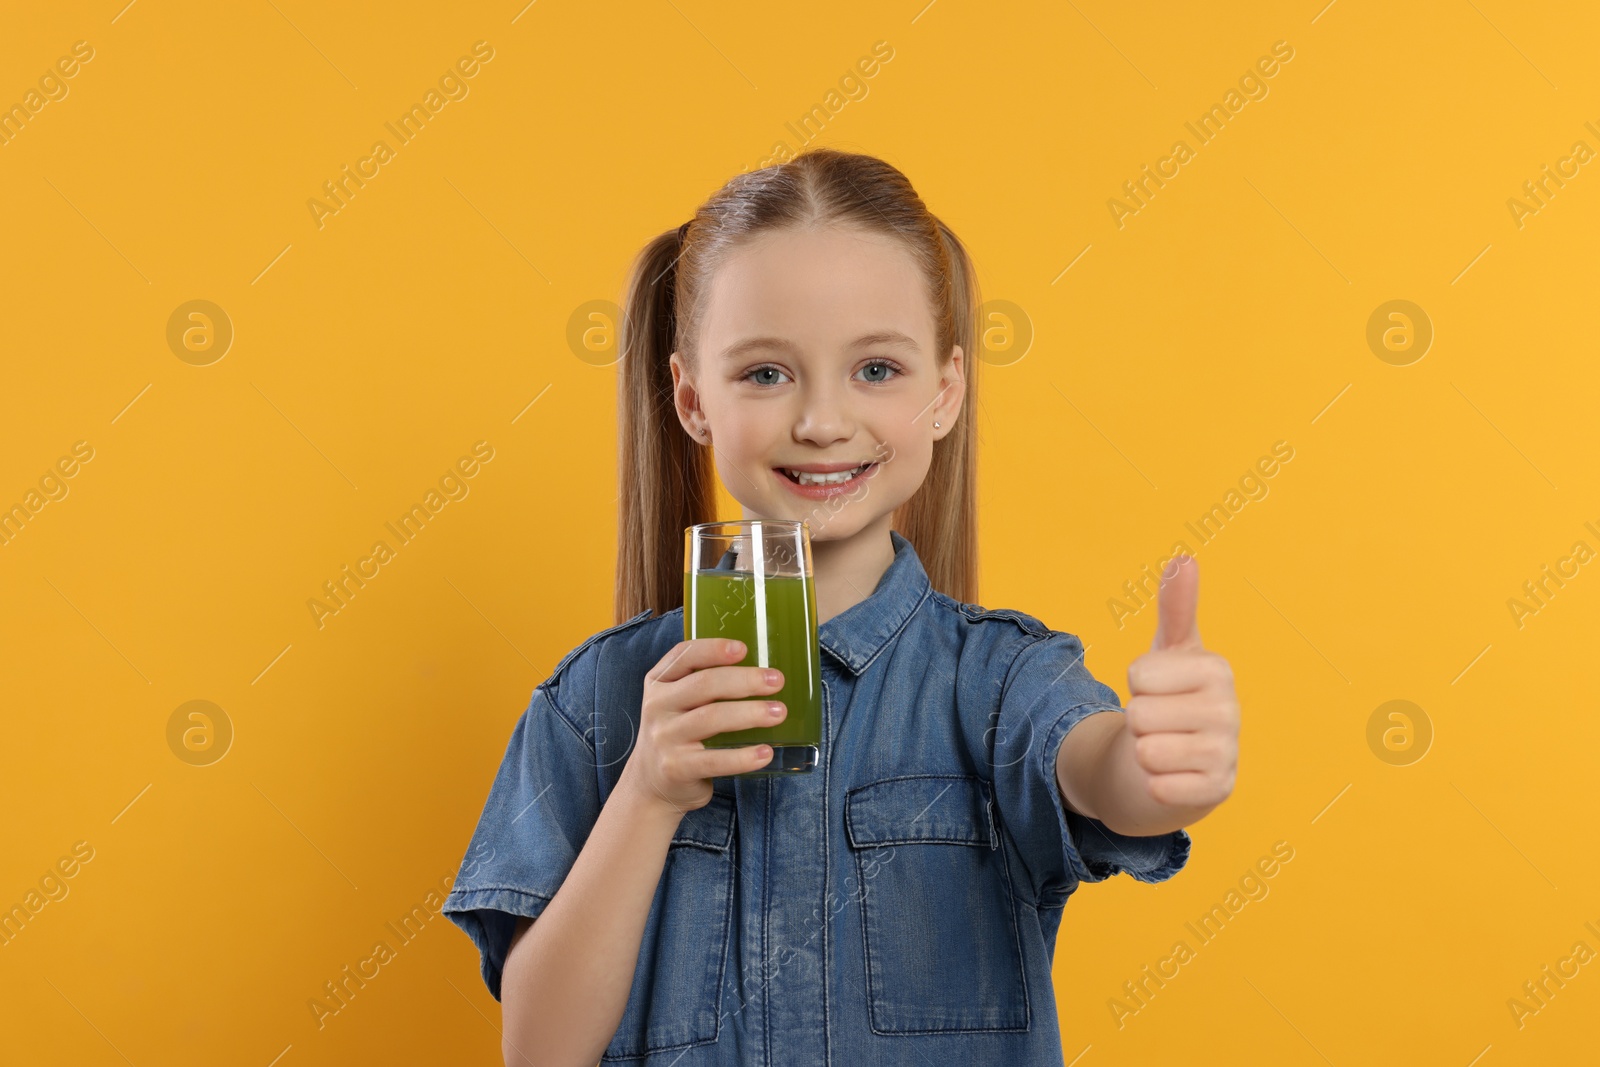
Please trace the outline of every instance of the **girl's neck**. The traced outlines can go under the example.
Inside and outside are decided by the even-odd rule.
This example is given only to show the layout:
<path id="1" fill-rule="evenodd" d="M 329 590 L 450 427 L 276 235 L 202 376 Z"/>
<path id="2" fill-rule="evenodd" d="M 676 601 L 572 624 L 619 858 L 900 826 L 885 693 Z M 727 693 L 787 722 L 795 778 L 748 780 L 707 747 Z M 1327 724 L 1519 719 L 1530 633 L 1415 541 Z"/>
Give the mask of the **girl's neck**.
<path id="1" fill-rule="evenodd" d="M 892 563 L 895 555 L 890 533 L 892 514 L 887 514 L 848 538 L 837 540 L 812 540 L 812 551 L 819 625 L 868 598 Z"/>

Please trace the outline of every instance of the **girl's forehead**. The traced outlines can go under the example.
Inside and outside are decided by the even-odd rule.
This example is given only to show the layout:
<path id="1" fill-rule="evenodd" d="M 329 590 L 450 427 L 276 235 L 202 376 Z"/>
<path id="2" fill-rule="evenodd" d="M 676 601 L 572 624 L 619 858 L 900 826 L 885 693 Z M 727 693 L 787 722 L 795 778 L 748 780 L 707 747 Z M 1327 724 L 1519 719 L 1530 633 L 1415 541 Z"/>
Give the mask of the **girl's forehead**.
<path id="1" fill-rule="evenodd" d="M 701 339 L 709 355 L 717 355 L 727 346 L 753 336 L 784 336 L 804 346 L 826 346 L 877 331 L 898 330 L 926 345 L 932 342 L 933 318 L 926 282 L 908 250 L 896 240 L 856 229 L 826 227 L 766 233 L 730 251 L 715 270 L 706 289 Z"/>

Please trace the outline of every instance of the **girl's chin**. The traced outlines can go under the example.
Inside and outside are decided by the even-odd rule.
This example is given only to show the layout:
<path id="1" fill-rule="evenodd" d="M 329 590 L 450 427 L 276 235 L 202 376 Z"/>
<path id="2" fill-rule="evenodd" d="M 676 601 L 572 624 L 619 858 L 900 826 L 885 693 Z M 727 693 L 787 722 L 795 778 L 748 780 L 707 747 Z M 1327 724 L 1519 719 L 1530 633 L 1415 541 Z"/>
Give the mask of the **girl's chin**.
<path id="1" fill-rule="evenodd" d="M 802 508 L 790 509 L 786 513 L 742 507 L 742 517 L 751 520 L 780 521 L 799 521 L 808 523 L 811 543 L 815 544 L 845 540 L 854 536 L 877 519 L 878 515 L 866 516 L 852 514 L 849 507 L 840 508 L 836 513 L 827 508 Z"/>

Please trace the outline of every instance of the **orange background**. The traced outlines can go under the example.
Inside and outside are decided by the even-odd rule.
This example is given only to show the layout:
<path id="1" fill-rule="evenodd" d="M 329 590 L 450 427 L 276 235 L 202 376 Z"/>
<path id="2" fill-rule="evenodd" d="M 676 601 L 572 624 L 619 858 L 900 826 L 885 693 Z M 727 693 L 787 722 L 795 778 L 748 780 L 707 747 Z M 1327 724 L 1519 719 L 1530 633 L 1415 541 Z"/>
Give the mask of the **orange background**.
<path id="1" fill-rule="evenodd" d="M 560 655 L 612 620 L 615 366 L 568 340 L 575 311 L 618 296 L 629 257 L 733 175 L 801 143 L 790 122 L 832 103 L 813 139 L 894 162 L 973 249 L 993 315 L 981 396 L 984 604 L 1024 609 L 1085 639 L 1090 669 L 1126 696 L 1125 666 L 1149 645 L 1154 612 L 1118 620 L 1107 604 L 1283 440 L 1294 455 L 1202 546 L 1202 636 L 1233 663 L 1244 717 L 1236 795 L 1198 825 L 1190 867 L 1159 888 L 1123 878 L 1082 888 L 1065 914 L 1055 971 L 1068 1062 L 1133 1065 L 1227 1047 L 1242 1063 L 1542 1064 L 1591 1054 L 1600 978 L 1593 956 L 1535 1013 L 1507 1003 L 1575 950 L 1600 951 L 1600 863 L 1591 841 L 1597 741 L 1593 660 L 1600 589 L 1594 318 L 1600 177 L 1579 163 L 1536 213 L 1507 206 L 1582 141 L 1600 151 L 1599 19 L 1592 5 L 1269 3 L 1159 12 L 1116 5 L 823 4 L 764 11 L 692 0 L 622 5 L 483 3 L 357 9 L 286 0 L 243 6 L 114 0 L 13 11 L 0 38 L 0 105 L 21 102 L 80 40 L 93 51 L 0 146 L 5 228 L 0 505 L 40 505 L 0 549 L 4 718 L 0 907 L 60 888 L 0 950 L 0 1061 L 100 1064 L 499 1063 L 498 1015 L 466 936 L 436 917 L 321 1028 L 306 1003 L 455 871 L 516 717 Z M 481 441 L 493 451 L 425 528 L 319 627 L 307 605 Z M 1294 854 L 1208 945 L 1186 931 L 1282 840 Z M 481 40 L 494 52 L 408 144 L 385 131 Z M 1206 145 L 1186 130 L 1282 40 L 1294 52 Z M 1412 301 L 1434 331 L 1429 348 L 1368 346 L 1368 319 L 1389 300 Z M 1194 155 L 1120 227 L 1108 202 L 1182 138 Z M 307 203 L 384 138 L 395 151 L 321 226 Z M 1184 939 L 1194 957 L 1120 1025 L 1110 1002 Z M 192 299 L 215 304 L 234 334 L 222 358 L 201 333 L 169 344 L 169 319 Z M 1549 564 L 1570 577 L 1520 620 L 1508 603 Z M 199 699 L 221 710 L 185 742 L 180 707 Z M 829 98 L 880 40 L 893 57 Z M 93 453 L 66 478 L 47 477 L 79 441 Z"/>

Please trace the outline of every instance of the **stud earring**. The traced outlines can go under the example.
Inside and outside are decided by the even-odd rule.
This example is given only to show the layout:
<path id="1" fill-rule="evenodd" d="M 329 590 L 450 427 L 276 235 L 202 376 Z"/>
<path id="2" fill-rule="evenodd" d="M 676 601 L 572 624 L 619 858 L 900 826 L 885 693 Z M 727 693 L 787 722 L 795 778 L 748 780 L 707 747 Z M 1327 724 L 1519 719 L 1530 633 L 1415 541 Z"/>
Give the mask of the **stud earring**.
<path id="1" fill-rule="evenodd" d="M 942 425 L 937 421 L 936 420 L 933 424 L 934 428 L 938 428 Z"/>

